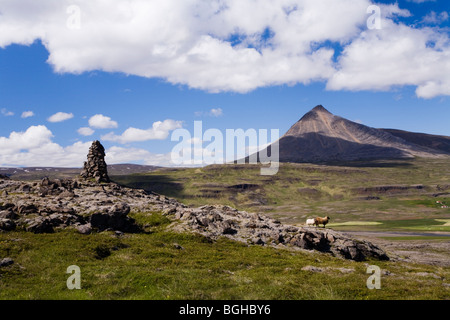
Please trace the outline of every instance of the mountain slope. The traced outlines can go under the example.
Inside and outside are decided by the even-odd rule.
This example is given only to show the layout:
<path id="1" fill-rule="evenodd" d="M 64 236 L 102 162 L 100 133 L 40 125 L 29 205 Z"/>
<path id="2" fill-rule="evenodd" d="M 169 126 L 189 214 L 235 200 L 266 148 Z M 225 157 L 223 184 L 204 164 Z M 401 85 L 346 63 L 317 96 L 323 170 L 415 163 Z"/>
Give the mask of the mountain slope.
<path id="1" fill-rule="evenodd" d="M 450 154 L 450 137 L 438 135 L 434 135 L 422 133 L 410 132 L 401 130 L 393 129 L 381 129 L 384 131 L 388 132 L 393 135 L 415 144 L 429 148 L 435 149 Z"/>
<path id="2" fill-rule="evenodd" d="M 430 148 L 428 144 L 419 145 L 391 133 L 387 130 L 377 129 L 353 122 L 341 117 L 334 115 L 322 106 L 320 104 L 306 114 L 296 123 L 287 132 L 279 141 L 279 148 L 280 162 L 318 162 L 391 159 L 411 158 L 416 156 L 423 157 L 441 157 L 450 154 L 444 150 Z"/>

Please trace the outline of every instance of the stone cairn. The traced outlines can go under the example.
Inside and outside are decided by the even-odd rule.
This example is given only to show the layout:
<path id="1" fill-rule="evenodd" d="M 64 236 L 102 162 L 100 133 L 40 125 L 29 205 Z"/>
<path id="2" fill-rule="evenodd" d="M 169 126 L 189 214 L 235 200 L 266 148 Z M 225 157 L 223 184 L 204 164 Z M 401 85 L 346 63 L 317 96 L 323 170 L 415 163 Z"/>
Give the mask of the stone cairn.
<path id="1" fill-rule="evenodd" d="M 105 150 L 101 143 L 97 140 L 92 143 L 89 151 L 86 162 L 84 162 L 84 167 L 81 173 L 81 177 L 86 179 L 93 178 L 98 183 L 104 182 L 109 183 L 110 181 L 107 171 L 107 167 L 106 163 L 104 159 L 105 155 Z"/>

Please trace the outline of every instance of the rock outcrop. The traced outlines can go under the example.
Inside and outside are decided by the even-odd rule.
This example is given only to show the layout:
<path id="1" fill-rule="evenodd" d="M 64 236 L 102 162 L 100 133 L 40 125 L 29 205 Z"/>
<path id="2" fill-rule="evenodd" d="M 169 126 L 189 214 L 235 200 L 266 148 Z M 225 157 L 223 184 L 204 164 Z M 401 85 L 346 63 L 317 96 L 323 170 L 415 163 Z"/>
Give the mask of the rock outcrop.
<path id="1" fill-rule="evenodd" d="M 106 182 L 106 183 L 110 182 L 107 170 L 107 166 L 105 160 L 105 150 L 102 144 L 97 140 L 92 143 L 89 151 L 86 162 L 84 162 L 84 166 L 81 173 L 81 177 L 86 179 L 93 178 L 98 183 L 102 182 Z"/>
<path id="2" fill-rule="evenodd" d="M 108 230 L 124 232 L 141 232 L 144 228 L 128 215 L 133 212 L 161 212 L 172 221 L 170 229 L 177 232 L 191 232 L 198 233 L 213 240 L 224 237 L 251 245 L 269 246 L 279 248 L 289 248 L 297 250 L 312 250 L 328 253 L 338 257 L 359 261 L 369 258 L 384 260 L 389 259 L 383 250 L 370 242 L 356 240 L 345 234 L 326 228 L 285 225 L 276 220 L 258 214 L 241 211 L 228 206 L 219 205 L 190 208 L 177 201 L 155 193 L 147 193 L 143 190 L 127 188 L 114 183 L 100 184 L 85 180 L 54 180 L 44 179 L 40 182 L 27 183 L 11 180 L 0 181 L 0 231 L 9 231 L 18 229 L 36 233 L 46 233 L 55 232 L 59 229 L 72 228 L 83 234 Z"/>
<path id="3" fill-rule="evenodd" d="M 101 231 L 108 230 L 116 230 L 126 232 L 140 232 L 139 228 L 133 219 L 128 216 L 130 209 L 128 203 L 120 200 L 124 193 L 119 185 L 111 184 L 103 185 L 88 181 L 62 180 L 45 178 L 41 181 L 32 183 L 11 180 L 0 182 L 0 230 L 7 231 L 15 230 L 16 228 L 35 233 L 50 233 L 62 228 L 73 227 L 83 233 L 89 233 L 93 230 Z M 139 198 L 141 192 L 130 189 L 125 193 L 129 195 L 125 200 L 132 202 L 135 197 Z"/>
<path id="4" fill-rule="evenodd" d="M 387 254 L 380 248 L 369 242 L 356 240 L 340 232 L 324 228 L 284 225 L 278 221 L 255 213 L 240 211 L 228 206 L 217 205 L 213 206 L 209 205 L 196 208 L 177 208 L 172 214 L 180 223 L 174 224 L 173 229 L 181 231 L 194 231 L 212 239 L 216 239 L 223 236 L 235 240 L 249 244 L 282 247 L 287 247 L 326 252 L 336 256 L 357 261 L 362 261 L 368 258 L 373 258 L 381 260 L 389 260 Z"/>

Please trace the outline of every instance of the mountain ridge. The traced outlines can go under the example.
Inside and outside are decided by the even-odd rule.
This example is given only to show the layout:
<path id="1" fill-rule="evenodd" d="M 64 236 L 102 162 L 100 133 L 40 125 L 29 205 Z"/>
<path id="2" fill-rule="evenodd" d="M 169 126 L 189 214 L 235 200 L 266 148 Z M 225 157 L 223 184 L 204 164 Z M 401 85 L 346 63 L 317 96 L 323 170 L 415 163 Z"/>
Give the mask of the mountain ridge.
<path id="1" fill-rule="evenodd" d="M 70 178 L 80 174 L 82 167 L 71 167 L 73 168 L 42 166 L 44 167 L 0 167 L 0 174 L 17 179 L 41 179 L 45 177 L 56 178 Z M 126 163 L 124 164 L 115 164 L 107 165 L 108 173 L 112 176 L 128 175 L 133 174 L 146 173 L 163 168 L 158 166 L 133 164 Z"/>
<path id="2" fill-rule="evenodd" d="M 404 159 L 418 157 L 443 157 L 450 156 L 450 137 L 430 135 L 390 129 L 378 129 L 354 122 L 331 113 L 323 105 L 318 105 L 304 115 L 278 140 L 279 146 L 279 162 L 310 162 L 314 163 L 323 162 L 368 160 L 395 159 Z M 433 144 L 433 140 L 439 138 L 439 143 Z M 272 146 L 269 146 L 266 151 L 270 153 Z"/>

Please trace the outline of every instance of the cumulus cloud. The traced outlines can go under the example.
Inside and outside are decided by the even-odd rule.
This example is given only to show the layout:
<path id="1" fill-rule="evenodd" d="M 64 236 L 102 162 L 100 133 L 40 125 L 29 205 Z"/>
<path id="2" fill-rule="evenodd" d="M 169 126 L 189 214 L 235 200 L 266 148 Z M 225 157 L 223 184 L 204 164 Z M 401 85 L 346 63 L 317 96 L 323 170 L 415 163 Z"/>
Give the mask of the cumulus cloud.
<path id="1" fill-rule="evenodd" d="M 223 115 L 223 110 L 220 108 L 212 108 L 211 110 L 207 112 L 200 111 L 194 112 L 195 116 L 199 116 L 197 117 L 204 116 L 219 117 Z"/>
<path id="2" fill-rule="evenodd" d="M 52 132 L 45 126 L 40 125 L 38 126 L 32 126 L 28 128 L 25 132 L 17 132 L 13 131 L 8 137 L 0 137 L 0 153 L 4 154 L 14 152 L 18 152 L 23 149 L 31 149 L 36 148 L 49 141 L 52 136 Z"/>
<path id="3" fill-rule="evenodd" d="M 88 136 L 92 135 L 95 131 L 89 127 L 82 127 L 77 130 L 77 131 L 80 135 L 87 136 Z"/>
<path id="4" fill-rule="evenodd" d="M 440 13 L 436 13 L 435 11 L 431 11 L 430 13 L 425 16 L 422 20 L 423 23 L 430 24 L 440 24 L 448 20 L 449 18 L 449 14 L 445 11 L 444 11 Z"/>
<path id="5" fill-rule="evenodd" d="M 117 122 L 112 120 L 110 117 L 102 115 L 103 114 L 96 114 L 89 119 L 89 123 L 90 127 L 100 129 L 115 128 L 119 127 Z"/>
<path id="6" fill-rule="evenodd" d="M 85 158 L 90 145 L 78 142 L 68 147 L 64 148 L 52 141 L 53 134 L 46 126 L 40 125 L 29 127 L 25 132 L 13 132 L 7 137 L 0 137 L 0 166 L 58 166 L 62 167 L 79 166 L 83 163 L 83 156 Z"/>
<path id="7" fill-rule="evenodd" d="M 210 114 L 215 117 L 219 117 L 223 115 L 223 110 L 220 108 L 213 108 L 212 110 L 211 108 Z"/>
<path id="8" fill-rule="evenodd" d="M 109 148 L 106 153 L 105 160 L 108 163 L 115 163 L 113 164 L 122 163 L 127 163 L 132 162 L 138 160 L 142 160 L 150 158 L 153 155 L 148 151 L 143 149 L 133 148 L 125 148 L 116 146 L 112 146 L 114 147 Z"/>
<path id="9" fill-rule="evenodd" d="M 182 127 L 182 122 L 169 119 L 166 120 L 154 122 L 151 128 L 145 129 L 140 129 L 131 127 L 127 129 L 120 135 L 116 135 L 112 132 L 102 136 L 102 139 L 106 141 L 112 141 L 117 142 L 123 144 L 133 142 L 153 140 L 163 140 L 167 138 L 170 131 L 177 129 Z"/>
<path id="10" fill-rule="evenodd" d="M 86 158 L 91 142 L 76 142 L 71 145 L 64 147 L 52 141 L 53 135 L 51 131 L 44 125 L 30 126 L 26 131 L 20 132 L 11 132 L 8 137 L 0 137 L 0 166 L 20 166 L 31 167 L 29 166 L 44 167 L 48 166 L 57 167 L 81 167 Z M 149 164 L 166 166 L 171 163 L 169 155 L 159 154 L 153 154 L 144 149 L 130 148 L 112 146 L 106 149 L 106 160 L 108 164 L 112 164 L 132 162 L 139 162 Z"/>
<path id="11" fill-rule="evenodd" d="M 419 4 L 427 2 L 434 2 L 437 0 L 406 0 L 409 2 L 417 3 Z"/>
<path id="12" fill-rule="evenodd" d="M 75 116 L 71 113 L 59 112 L 55 114 L 54 114 L 47 119 L 48 121 L 53 123 L 62 122 L 70 119 L 74 117 Z"/>
<path id="13" fill-rule="evenodd" d="M 344 41 L 358 33 L 359 26 L 366 20 L 366 10 L 371 1 L 335 0 L 323 0 L 319 2 L 310 0 L 260 0 L 256 5 L 254 1 L 232 0 L 209 1 L 195 0 L 189 1 L 167 0 L 163 1 L 117 0 L 114 6 L 102 1 L 76 1 L 80 13 L 79 28 L 70 28 L 66 26 L 71 19 L 71 14 L 64 14 L 73 1 L 65 0 L 58 1 L 4 0 L 1 5 L 2 18 L 0 26 L 4 31 L 0 37 L 0 46 L 4 47 L 12 43 L 29 44 L 40 38 L 50 53 L 48 60 L 56 72 L 80 73 L 93 70 L 131 74 L 146 77 L 161 77 L 174 84 L 182 84 L 212 92 L 229 91 L 243 92 L 270 85 L 303 83 L 326 79 L 333 71 L 332 60 L 333 50 L 326 47 L 311 47 L 326 41 Z M 234 43 L 231 38 L 240 39 Z"/>
<path id="14" fill-rule="evenodd" d="M 32 111 L 24 111 L 21 116 L 21 118 L 27 118 L 32 117 L 34 116 L 34 112 Z"/>
<path id="15" fill-rule="evenodd" d="M 3 116 L 14 116 L 14 112 L 7 110 L 6 108 L 2 108 L 0 111 Z"/>
<path id="16" fill-rule="evenodd" d="M 437 33 L 435 29 L 429 28 L 416 29 L 402 24 L 397 24 L 388 19 L 383 19 L 383 29 L 374 31 L 367 31 L 363 32 L 345 48 L 338 60 L 338 70 L 328 81 L 327 86 L 328 90 L 388 90 L 394 87 L 403 86 L 416 86 L 416 96 L 423 98 L 431 98 L 441 95 L 450 95 L 450 41 L 448 35 L 441 33 Z"/>
<path id="17" fill-rule="evenodd" d="M 412 85 L 417 87 L 417 94 L 422 97 L 447 95 L 449 86 L 447 63 L 441 68 L 442 61 L 448 60 L 449 42 L 447 33 L 439 29 L 418 29 L 404 25 L 395 18 L 406 13 L 397 5 L 379 5 L 384 18 L 382 30 L 367 30 L 367 8 L 375 2 L 368 0 L 277 0 L 214 0 L 210 1 L 196 0 L 182 1 L 176 0 L 154 1 L 130 0 L 116 0 L 113 6 L 104 1 L 73 0 L 3 0 L 0 6 L 2 17 L 0 21 L 0 48 L 13 43 L 28 44 L 39 38 L 49 51 L 48 63 L 59 73 L 79 73 L 96 70 L 117 72 L 151 78 L 162 78 L 173 84 L 181 84 L 211 92 L 231 91 L 244 93 L 262 87 L 281 85 L 308 84 L 313 81 L 328 82 L 328 88 L 335 90 L 386 90 L 399 85 Z M 395 61 L 403 61 L 410 59 L 409 73 L 414 75 L 409 79 L 389 79 L 385 85 L 380 85 L 387 72 L 379 65 L 390 65 L 389 75 L 404 74 L 404 63 L 396 66 Z M 395 46 L 395 50 L 388 50 L 396 37 L 401 41 L 428 45 L 417 52 L 413 50 L 408 54 Z M 369 71 L 359 66 L 366 66 L 368 60 L 360 55 L 370 49 L 383 53 L 372 60 Z M 354 75 L 358 79 L 363 79 L 362 85 L 344 83 Z M 343 48 L 343 54 L 334 50 L 337 45 Z M 429 45 L 439 39 L 439 45 Z M 425 68 L 415 69 L 418 63 Z M 426 0 L 410 0 L 419 3 Z M 443 72 L 432 72 L 436 68 Z"/>

